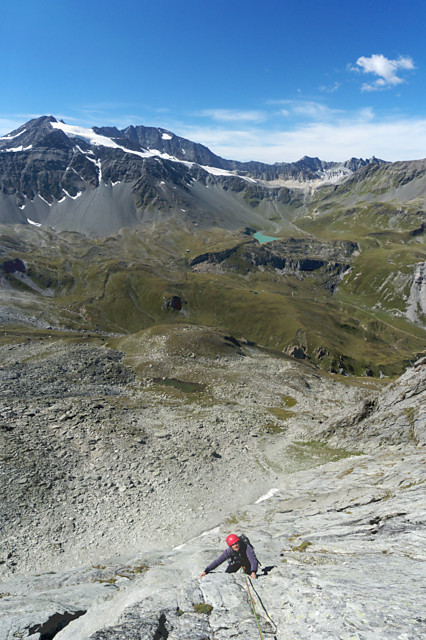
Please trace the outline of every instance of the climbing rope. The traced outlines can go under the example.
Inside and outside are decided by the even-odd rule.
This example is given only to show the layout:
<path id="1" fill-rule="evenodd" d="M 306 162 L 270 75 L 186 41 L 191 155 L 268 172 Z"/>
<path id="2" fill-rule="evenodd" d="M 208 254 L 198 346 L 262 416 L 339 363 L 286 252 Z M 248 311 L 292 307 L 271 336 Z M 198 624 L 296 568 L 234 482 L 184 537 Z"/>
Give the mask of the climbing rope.
<path id="1" fill-rule="evenodd" d="M 256 594 L 260 604 L 270 622 L 274 628 L 274 632 L 275 634 L 278 629 L 278 628 L 276 624 L 271 617 L 260 597 L 253 585 L 253 583 L 251 583 L 252 588 L 255 594 Z"/>
<path id="2" fill-rule="evenodd" d="M 243 568 L 241 568 L 244 574 L 246 584 L 249 595 L 252 608 L 253 612 L 256 622 L 261 640 L 265 640 L 262 632 L 260 626 L 257 615 L 255 609 L 255 607 L 248 580 Z"/>
<path id="3" fill-rule="evenodd" d="M 256 622 L 261 640 L 264 640 L 264 637 L 260 627 L 260 624 L 255 610 L 255 606 L 252 594 L 250 588 L 251 581 L 249 581 L 243 567 L 241 567 L 241 571 L 243 572 L 245 579 L 246 584 L 250 599 L 251 605 Z M 256 594 L 263 609 L 274 628 L 274 634 L 277 630 L 277 626 L 272 619 L 265 607 L 259 595 L 256 591 L 252 585 L 253 590 Z"/>

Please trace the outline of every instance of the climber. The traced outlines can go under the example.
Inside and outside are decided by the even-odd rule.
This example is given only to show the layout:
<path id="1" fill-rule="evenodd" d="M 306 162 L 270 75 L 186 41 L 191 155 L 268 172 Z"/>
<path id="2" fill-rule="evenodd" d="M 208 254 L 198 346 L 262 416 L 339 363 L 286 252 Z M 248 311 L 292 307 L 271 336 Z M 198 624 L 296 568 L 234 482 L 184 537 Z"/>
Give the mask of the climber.
<path id="1" fill-rule="evenodd" d="M 239 537 L 234 534 L 229 534 L 226 539 L 228 548 L 222 552 L 220 556 L 206 567 L 206 569 L 201 573 L 200 578 L 202 578 L 221 564 L 228 559 L 228 566 L 225 573 L 233 573 L 238 571 L 242 566 L 246 574 L 250 574 L 251 579 L 256 579 L 256 573 L 258 566 L 258 560 L 255 554 L 254 550 L 249 541 L 243 534 Z"/>

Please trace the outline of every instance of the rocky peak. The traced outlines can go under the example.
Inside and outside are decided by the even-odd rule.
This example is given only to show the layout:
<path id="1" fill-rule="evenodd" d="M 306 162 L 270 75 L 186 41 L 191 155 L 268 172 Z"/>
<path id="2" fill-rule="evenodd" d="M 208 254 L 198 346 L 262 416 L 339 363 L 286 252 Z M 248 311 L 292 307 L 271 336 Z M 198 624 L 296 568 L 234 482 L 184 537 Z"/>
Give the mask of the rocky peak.
<path id="1" fill-rule="evenodd" d="M 52 133 L 63 133 L 54 131 L 51 126 L 51 122 L 58 121 L 52 116 L 43 116 L 31 120 L 17 129 L 7 135 L 0 138 L 0 152 L 13 152 L 18 153 L 21 151 L 29 151 L 32 147 L 43 146 L 53 146 L 60 139 L 64 145 L 64 135 L 60 136 L 52 136 Z"/>
<path id="2" fill-rule="evenodd" d="M 386 161 L 378 159 L 374 157 L 365 160 L 361 158 L 357 158 L 353 157 L 349 160 L 344 162 L 342 165 L 354 172 L 363 167 L 368 166 L 366 165 L 386 164 Z"/>

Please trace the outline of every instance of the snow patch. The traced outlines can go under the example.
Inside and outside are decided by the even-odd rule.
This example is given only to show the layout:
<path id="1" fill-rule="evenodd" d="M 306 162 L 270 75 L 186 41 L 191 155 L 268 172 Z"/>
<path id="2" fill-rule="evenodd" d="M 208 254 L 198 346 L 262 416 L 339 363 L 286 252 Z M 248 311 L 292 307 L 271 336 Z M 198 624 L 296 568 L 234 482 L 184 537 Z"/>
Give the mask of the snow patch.
<path id="1" fill-rule="evenodd" d="M 77 171 L 73 168 L 71 169 L 75 174 L 75 176 L 76 174 L 78 178 L 84 182 L 84 180 Z"/>
<path id="2" fill-rule="evenodd" d="M 11 152 L 15 153 L 30 150 L 32 147 L 32 145 L 26 146 L 28 147 L 23 147 L 21 144 L 20 146 L 13 148 L 9 148 L 1 151 L 4 153 Z"/>
<path id="3" fill-rule="evenodd" d="M 78 145 L 76 145 L 77 150 L 84 155 L 86 155 L 86 156 L 90 154 L 90 155 L 94 155 L 94 152 L 91 150 L 85 151 Z"/>
<path id="4" fill-rule="evenodd" d="M 232 172 L 227 170 L 224 170 L 214 167 L 199 165 L 202 169 L 213 175 L 221 176 L 233 176 Z M 187 163 L 190 164 L 196 164 L 194 163 Z"/>
<path id="5" fill-rule="evenodd" d="M 171 140 L 173 136 L 167 133 L 163 133 L 162 135 L 162 139 L 165 140 Z"/>
<path id="6" fill-rule="evenodd" d="M 257 181 L 251 178 L 234 174 L 232 171 L 227 170 L 205 165 L 198 165 L 197 163 L 193 163 L 182 161 L 182 163 L 191 166 L 201 166 L 199 167 L 212 175 L 219 176 L 237 177 L 250 183 L 257 184 Z"/>
<path id="7" fill-rule="evenodd" d="M 132 154 L 144 158 L 159 158 L 183 164 L 189 167 L 193 167 L 196 163 L 179 160 L 179 159 L 166 153 L 163 153 L 156 149 L 148 149 L 144 151 L 139 151 L 128 149 L 118 144 L 110 138 L 95 133 L 92 129 L 71 125 L 67 125 L 60 122 L 52 122 L 51 126 L 55 128 L 60 129 L 70 137 L 84 139 L 96 146 L 103 146 L 122 150 L 126 153 Z M 213 175 L 234 176 L 233 172 L 209 166 L 197 165 L 207 172 Z M 243 179 L 249 182 L 255 183 L 256 181 L 252 179 L 240 176 Z M 82 153 L 87 156 L 89 152 L 84 152 L 81 148 L 77 146 L 78 150 Z"/>
<path id="8" fill-rule="evenodd" d="M 42 226 L 41 223 L 38 223 L 29 219 L 30 218 L 27 218 L 27 222 L 31 225 L 38 227 L 41 227 Z"/>
<path id="9" fill-rule="evenodd" d="M 20 136 L 24 134 L 27 130 L 25 128 L 24 130 L 14 135 L 9 134 L 3 137 L 0 137 L 0 140 L 11 140 Z"/>
<path id="10" fill-rule="evenodd" d="M 53 205 L 50 203 L 39 194 L 37 194 L 39 198 L 49 206 L 49 207 Z"/>
<path id="11" fill-rule="evenodd" d="M 256 502 L 255 500 L 255 504 L 258 504 L 262 502 L 271 498 L 275 493 L 279 492 L 279 489 L 277 488 L 272 488 L 269 492 L 260 497 Z"/>
<path id="12" fill-rule="evenodd" d="M 97 165 L 98 169 L 98 180 L 99 184 L 101 183 L 102 179 L 102 167 L 101 160 L 99 159 L 94 163 Z"/>
<path id="13" fill-rule="evenodd" d="M 80 195 L 81 197 L 82 192 L 80 191 L 74 196 L 73 196 L 68 192 L 64 189 L 62 189 L 66 196 L 72 199 L 77 199 Z"/>
<path id="14" fill-rule="evenodd" d="M 257 184 L 257 181 L 254 179 L 250 178 L 246 176 L 237 175 L 239 176 L 238 177 L 247 181 L 254 184 Z"/>
<path id="15" fill-rule="evenodd" d="M 111 138 L 97 134 L 91 129 L 73 125 L 68 125 L 61 122 L 51 122 L 51 127 L 62 130 L 69 138 L 79 138 L 90 141 L 88 142 L 95 146 L 103 146 L 113 148 L 120 148 L 118 144 L 114 142 Z"/>
<path id="16" fill-rule="evenodd" d="M 101 161 L 100 159 L 90 158 L 88 157 L 86 158 L 98 167 L 98 181 L 100 185 L 102 178 L 102 168 Z"/>

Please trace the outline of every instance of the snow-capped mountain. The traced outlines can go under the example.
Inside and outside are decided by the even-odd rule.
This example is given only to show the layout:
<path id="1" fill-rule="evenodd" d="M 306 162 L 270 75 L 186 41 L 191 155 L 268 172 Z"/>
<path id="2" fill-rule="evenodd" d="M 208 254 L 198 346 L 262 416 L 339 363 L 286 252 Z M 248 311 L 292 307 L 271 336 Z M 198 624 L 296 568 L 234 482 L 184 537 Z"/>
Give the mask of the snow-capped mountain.
<path id="1" fill-rule="evenodd" d="M 323 162 L 317 158 L 305 157 L 294 163 L 277 163 L 272 165 L 256 162 L 243 163 L 221 158 L 204 146 L 180 137 L 162 128 L 131 126 L 123 130 L 107 127 L 89 129 L 63 123 L 50 115 L 32 120 L 0 139 L 0 222 L 49 225 L 59 230 L 65 229 L 102 235 L 114 232 L 124 226 L 132 226 L 176 215 L 187 223 L 208 226 L 220 225 L 230 229 L 255 224 L 275 210 L 280 215 L 303 200 L 301 189 L 309 185 L 313 188 L 326 184 L 339 183 L 361 168 L 382 161 L 352 159 L 345 163 Z"/>

